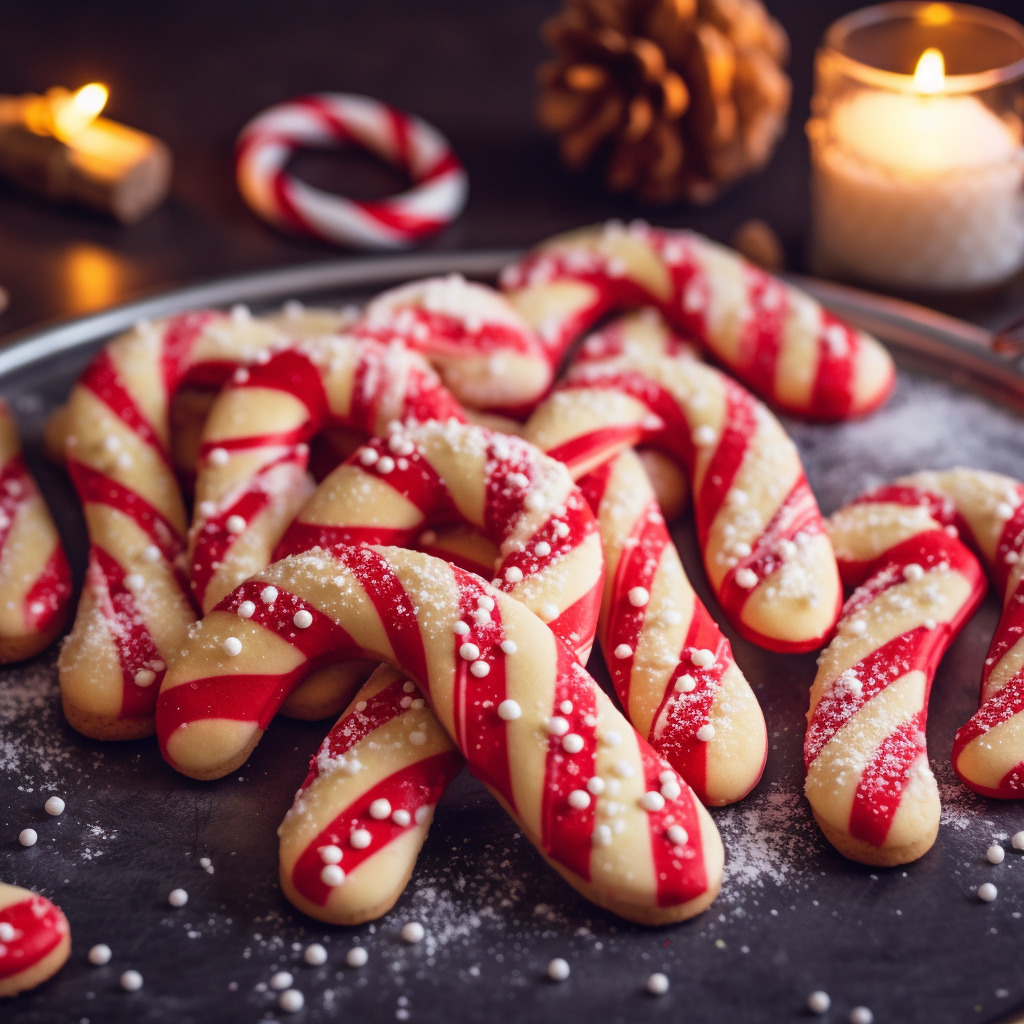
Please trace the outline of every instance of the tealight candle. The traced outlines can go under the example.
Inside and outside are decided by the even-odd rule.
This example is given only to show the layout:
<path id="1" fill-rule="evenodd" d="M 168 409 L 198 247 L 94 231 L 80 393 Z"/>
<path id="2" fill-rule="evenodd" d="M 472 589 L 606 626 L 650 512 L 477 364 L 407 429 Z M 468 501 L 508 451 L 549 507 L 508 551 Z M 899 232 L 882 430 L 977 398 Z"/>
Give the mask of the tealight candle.
<path id="1" fill-rule="evenodd" d="M 170 184 L 171 160 L 167 147 L 153 136 L 99 116 L 107 100 L 107 88 L 93 82 L 72 93 L 59 87 L 47 91 L 46 95 L 0 96 L 0 174 L 20 185 L 58 202 L 68 201 L 97 210 L 124 223 L 135 222 L 155 208 L 166 195 Z"/>
<path id="2" fill-rule="evenodd" d="M 812 257 L 817 271 L 902 290 L 963 291 L 987 288 L 1004 282 L 1024 264 L 1024 132 L 1018 111 L 1024 80 L 1024 28 L 996 13 L 956 4 L 890 3 L 853 13 L 832 25 L 818 54 L 812 116 L 808 126 L 812 158 Z"/>

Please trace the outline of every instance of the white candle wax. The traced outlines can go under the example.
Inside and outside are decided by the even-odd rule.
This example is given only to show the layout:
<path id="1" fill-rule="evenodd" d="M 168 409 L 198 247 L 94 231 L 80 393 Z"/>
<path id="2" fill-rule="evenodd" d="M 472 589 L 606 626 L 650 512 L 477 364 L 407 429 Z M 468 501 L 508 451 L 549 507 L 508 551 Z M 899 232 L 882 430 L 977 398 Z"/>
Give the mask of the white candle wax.
<path id="1" fill-rule="evenodd" d="M 976 289 L 1004 280 L 1024 261 L 1024 162 L 1021 145 L 1013 130 L 975 97 L 960 95 L 932 95 L 864 90 L 835 105 L 815 149 L 815 255 L 824 268 L 894 287 Z"/>

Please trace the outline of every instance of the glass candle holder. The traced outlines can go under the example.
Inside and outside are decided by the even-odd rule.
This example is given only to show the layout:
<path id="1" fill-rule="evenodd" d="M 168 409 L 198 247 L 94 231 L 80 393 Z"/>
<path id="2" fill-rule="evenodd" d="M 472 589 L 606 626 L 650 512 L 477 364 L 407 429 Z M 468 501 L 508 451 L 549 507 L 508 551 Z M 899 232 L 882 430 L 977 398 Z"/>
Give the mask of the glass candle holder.
<path id="1" fill-rule="evenodd" d="M 812 159 L 812 261 L 817 272 L 903 291 L 976 291 L 999 285 L 1015 274 L 1024 262 L 1024 27 L 997 13 L 960 4 L 895 2 L 862 9 L 832 24 L 817 54 L 811 118 L 807 127 Z"/>

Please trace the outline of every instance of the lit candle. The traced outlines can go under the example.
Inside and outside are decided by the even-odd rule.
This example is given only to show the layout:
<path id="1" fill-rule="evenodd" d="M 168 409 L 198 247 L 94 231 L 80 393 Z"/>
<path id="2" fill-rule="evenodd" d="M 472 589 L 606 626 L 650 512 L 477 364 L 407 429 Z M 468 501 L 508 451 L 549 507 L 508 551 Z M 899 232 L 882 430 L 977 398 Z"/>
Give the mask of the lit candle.
<path id="1" fill-rule="evenodd" d="M 808 126 L 813 158 L 813 249 L 818 270 L 899 289 L 942 290 L 980 289 L 1006 281 L 1024 262 L 1024 132 L 1012 104 L 1013 85 L 999 69 L 947 77 L 942 48 L 918 49 L 914 74 L 902 74 L 868 64 L 872 44 L 890 53 L 899 47 L 883 45 L 886 22 L 876 14 L 885 7 L 860 13 L 835 25 L 819 60 L 815 116 Z M 892 5 L 917 9 L 914 40 L 920 42 L 933 22 L 945 40 L 956 40 L 957 19 L 971 18 L 973 9 L 942 5 Z M 855 40 L 856 60 L 844 53 L 836 60 L 828 54 L 828 43 L 842 42 L 867 14 L 871 38 Z M 1024 76 L 1024 30 L 1019 35 L 1020 59 L 1013 73 Z M 901 30 L 896 18 L 888 28 L 896 35 Z M 982 12 L 989 26 L 992 12 Z M 966 60 L 960 47 L 957 62 Z"/>
<path id="2" fill-rule="evenodd" d="M 168 193 L 172 161 L 167 146 L 152 136 L 99 116 L 109 96 L 105 87 L 94 82 L 72 93 L 57 87 L 44 94 L 0 98 L 0 174 L 22 186 L 59 202 L 66 201 L 89 207 L 125 223 L 135 222 L 155 208 Z"/>

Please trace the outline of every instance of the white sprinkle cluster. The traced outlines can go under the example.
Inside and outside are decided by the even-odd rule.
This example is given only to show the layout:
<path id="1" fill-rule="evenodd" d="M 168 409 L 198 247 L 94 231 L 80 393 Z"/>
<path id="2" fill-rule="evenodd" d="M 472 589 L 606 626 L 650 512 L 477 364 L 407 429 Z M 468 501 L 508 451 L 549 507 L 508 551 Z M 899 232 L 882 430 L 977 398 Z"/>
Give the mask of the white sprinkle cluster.
<path id="1" fill-rule="evenodd" d="M 734 577 L 737 585 L 741 588 L 746 590 L 750 590 L 757 586 L 758 580 L 757 573 L 748 567 L 744 567 L 737 570 Z"/>

